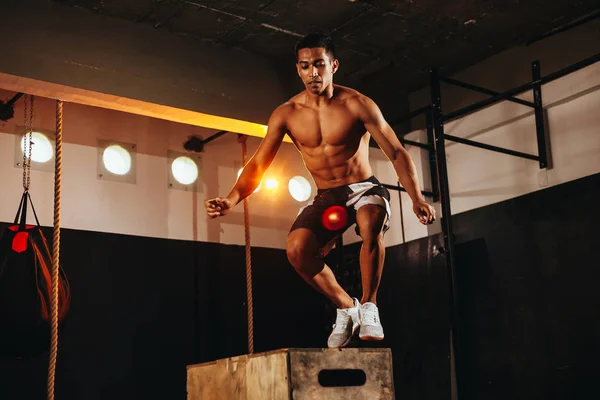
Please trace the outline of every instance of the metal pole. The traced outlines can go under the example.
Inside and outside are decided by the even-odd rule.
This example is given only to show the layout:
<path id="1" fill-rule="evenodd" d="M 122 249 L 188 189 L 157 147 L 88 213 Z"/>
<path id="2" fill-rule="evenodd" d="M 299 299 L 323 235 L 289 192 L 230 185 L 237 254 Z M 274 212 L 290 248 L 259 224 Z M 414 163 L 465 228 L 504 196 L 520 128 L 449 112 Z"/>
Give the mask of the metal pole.
<path id="1" fill-rule="evenodd" d="M 336 238 L 336 242 L 335 247 L 336 247 L 337 265 L 337 271 L 340 271 L 340 273 L 345 270 L 344 265 L 344 260 L 343 237 L 341 234 L 340 236 Z"/>
<path id="2" fill-rule="evenodd" d="M 406 192 L 406 189 L 400 186 L 387 184 L 385 183 L 381 183 L 382 186 L 388 189 L 401 191 Z M 423 195 L 427 197 L 433 197 L 433 192 L 429 191 L 422 190 L 421 193 Z"/>
<path id="3" fill-rule="evenodd" d="M 410 145 L 428 150 L 432 150 L 433 148 L 433 146 L 431 144 L 427 143 L 421 143 L 409 140 L 403 138 L 399 138 L 399 141 L 404 145 Z"/>
<path id="4" fill-rule="evenodd" d="M 432 115 L 431 109 L 426 115 L 426 123 L 427 139 L 427 143 L 431 146 L 428 152 L 431 182 L 431 185 L 433 193 L 433 201 L 438 203 L 439 199 L 439 193 L 438 178 L 435 147 L 434 142 L 433 124 Z"/>
<path id="5" fill-rule="evenodd" d="M 210 142 L 222 136 L 227 133 L 230 133 L 227 131 L 220 131 L 202 140 L 203 144 L 209 143 Z"/>
<path id="6" fill-rule="evenodd" d="M 6 103 L 7 106 L 11 106 L 15 104 L 14 103 L 24 95 L 24 94 L 20 92 L 18 93 Z"/>
<path id="7" fill-rule="evenodd" d="M 399 198 L 399 202 L 400 216 L 402 233 L 402 237 L 403 243 L 406 243 L 405 234 L 405 230 L 403 214 L 403 208 L 402 195 L 401 191 L 398 192 Z M 400 189 L 400 183 L 398 180 L 398 186 Z"/>
<path id="8" fill-rule="evenodd" d="M 535 109 L 535 119 L 537 139 L 540 169 L 546 168 L 548 165 L 547 159 L 546 136 L 544 120 L 544 115 L 542 98 L 541 85 L 539 82 L 541 81 L 541 77 L 540 62 L 536 60 L 532 64 L 532 78 L 534 83 L 533 90 Z"/>
<path id="9" fill-rule="evenodd" d="M 439 180 L 441 203 L 443 216 L 442 217 L 442 226 L 444 239 L 445 253 L 449 276 L 450 306 L 450 318 L 452 333 L 457 392 L 459 400 L 466 399 L 463 395 L 464 389 L 462 359 L 462 354 L 460 348 L 461 343 L 459 309 L 456 281 L 456 274 L 454 242 L 448 177 L 442 118 L 442 110 L 440 84 L 438 75 L 438 71 L 435 69 L 431 71 L 431 86 L 432 113 Z"/>
<path id="10" fill-rule="evenodd" d="M 592 56 L 571 65 L 553 73 L 541 78 L 540 83 L 542 85 L 553 81 L 574 72 L 600 61 L 600 53 L 599 53 Z M 529 89 L 529 86 L 533 87 L 533 83 L 527 85 L 526 89 Z"/>

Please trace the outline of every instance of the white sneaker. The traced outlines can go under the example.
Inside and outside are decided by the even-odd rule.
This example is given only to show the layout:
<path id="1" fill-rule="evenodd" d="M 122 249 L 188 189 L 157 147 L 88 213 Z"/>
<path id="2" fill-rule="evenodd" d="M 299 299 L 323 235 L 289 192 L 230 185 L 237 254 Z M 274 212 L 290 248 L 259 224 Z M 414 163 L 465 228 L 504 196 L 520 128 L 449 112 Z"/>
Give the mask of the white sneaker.
<path id="1" fill-rule="evenodd" d="M 358 315 L 360 304 L 358 300 L 354 297 L 354 307 L 345 309 L 337 309 L 336 321 L 333 326 L 333 330 L 328 339 L 328 348 L 338 348 L 347 346 L 359 326 L 359 317 Z"/>
<path id="2" fill-rule="evenodd" d="M 359 336 L 361 340 L 382 340 L 384 337 L 384 332 L 380 320 L 377 306 L 374 303 L 368 302 L 359 307 L 358 314 L 359 314 L 360 328 Z"/>

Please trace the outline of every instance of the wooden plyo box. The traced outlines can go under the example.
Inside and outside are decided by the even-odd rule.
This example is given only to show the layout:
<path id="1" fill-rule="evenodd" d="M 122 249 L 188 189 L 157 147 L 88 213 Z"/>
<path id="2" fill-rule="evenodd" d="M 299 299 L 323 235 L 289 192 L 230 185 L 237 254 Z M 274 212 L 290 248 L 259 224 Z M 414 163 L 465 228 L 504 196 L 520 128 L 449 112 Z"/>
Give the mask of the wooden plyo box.
<path id="1" fill-rule="evenodd" d="M 394 393 L 391 349 L 352 348 L 348 349 L 301 349 L 291 348 L 250 355 L 239 356 L 206 363 L 187 366 L 187 400 L 320 400 L 325 399 L 340 400 L 394 400 Z"/>

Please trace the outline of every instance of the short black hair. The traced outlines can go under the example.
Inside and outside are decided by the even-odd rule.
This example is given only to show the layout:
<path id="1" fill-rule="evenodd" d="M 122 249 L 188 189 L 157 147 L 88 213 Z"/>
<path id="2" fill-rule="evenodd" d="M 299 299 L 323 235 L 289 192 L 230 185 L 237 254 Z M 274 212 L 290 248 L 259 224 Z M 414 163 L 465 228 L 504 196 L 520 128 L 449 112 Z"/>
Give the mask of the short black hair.
<path id="1" fill-rule="evenodd" d="M 312 48 L 323 47 L 327 52 L 333 61 L 336 57 L 336 51 L 334 42 L 331 36 L 325 33 L 318 32 L 320 33 L 312 33 L 307 35 L 303 37 L 296 43 L 295 48 L 295 55 L 298 60 L 298 50 L 306 48 Z"/>

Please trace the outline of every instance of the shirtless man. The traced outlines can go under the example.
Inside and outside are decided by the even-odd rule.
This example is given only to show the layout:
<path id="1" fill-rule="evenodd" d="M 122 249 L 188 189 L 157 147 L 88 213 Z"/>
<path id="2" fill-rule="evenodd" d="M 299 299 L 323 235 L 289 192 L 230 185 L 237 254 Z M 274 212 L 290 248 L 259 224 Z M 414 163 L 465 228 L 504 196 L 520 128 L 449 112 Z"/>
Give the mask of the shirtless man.
<path id="1" fill-rule="evenodd" d="M 360 326 L 359 337 L 364 340 L 381 340 L 384 336 L 377 308 L 377 293 L 382 273 L 385 249 L 382 236 L 389 227 L 390 210 L 389 193 L 373 175 L 369 160 L 369 142 L 371 135 L 391 162 L 399 180 L 412 200 L 414 212 L 422 224 L 431 224 L 435 219 L 435 209 L 425 202 L 418 184 L 415 165 L 376 105 L 370 98 L 352 89 L 334 84 L 333 77 L 339 66 L 332 40 L 327 35 L 313 34 L 302 38 L 296 45 L 297 71 L 306 89 L 275 109 L 270 117 L 266 135 L 227 196 L 206 200 L 207 215 L 212 218 L 225 215 L 236 205 L 255 191 L 278 151 L 285 134 L 289 135 L 299 152 L 318 189 L 317 195 L 298 215 L 287 237 L 287 255 L 290 262 L 303 279 L 328 298 L 338 307 L 335 324 L 328 340 L 328 347 L 345 347 Z M 360 264 L 363 293 L 360 301 L 349 296 L 338 283 L 331 270 L 323 261 L 338 237 L 354 223 L 362 241 Z M 322 222 L 323 212 L 333 205 L 342 205 L 346 211 L 347 219 L 345 226 L 335 230 L 327 229 Z"/>

